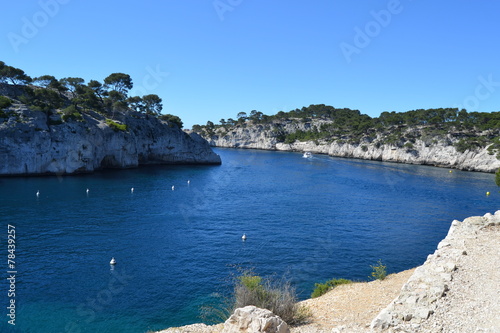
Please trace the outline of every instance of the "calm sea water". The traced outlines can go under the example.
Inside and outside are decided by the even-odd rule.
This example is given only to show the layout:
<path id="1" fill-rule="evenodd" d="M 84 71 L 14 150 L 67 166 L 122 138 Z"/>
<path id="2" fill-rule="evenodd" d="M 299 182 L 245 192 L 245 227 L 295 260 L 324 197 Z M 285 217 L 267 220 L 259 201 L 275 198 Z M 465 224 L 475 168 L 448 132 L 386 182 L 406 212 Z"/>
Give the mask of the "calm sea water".
<path id="1" fill-rule="evenodd" d="M 377 260 L 382 259 L 392 273 L 420 265 L 446 234 L 452 220 L 498 210 L 500 197 L 492 174 L 470 173 L 430 167 L 333 158 L 319 155 L 309 160 L 296 153 L 244 150 L 216 149 L 223 159 L 223 166 L 167 166 L 103 172 L 90 175 L 63 177 L 0 178 L 1 260 L 0 308 L 4 309 L 1 317 L 0 332 L 143 332 L 199 322 L 199 307 L 215 301 L 211 294 L 226 290 L 234 267 L 251 268 L 259 275 L 287 275 L 297 288 L 301 298 L 309 297 L 315 283 L 336 277 L 366 280 Z M 7 275 L 7 224 L 16 226 L 16 328 L 7 323 L 8 290 Z M 114 268 L 108 264 L 112 256 L 119 262 Z M 240 239 L 244 232 L 249 238 L 244 242 Z"/>

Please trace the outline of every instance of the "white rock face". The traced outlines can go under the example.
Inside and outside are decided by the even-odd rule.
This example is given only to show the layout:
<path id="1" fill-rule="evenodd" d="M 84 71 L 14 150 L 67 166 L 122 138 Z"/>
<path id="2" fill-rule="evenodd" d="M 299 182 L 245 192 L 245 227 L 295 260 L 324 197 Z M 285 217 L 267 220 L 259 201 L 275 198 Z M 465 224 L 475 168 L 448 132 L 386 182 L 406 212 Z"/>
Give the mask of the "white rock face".
<path id="1" fill-rule="evenodd" d="M 416 164 L 428 165 L 452 168 L 471 171 L 494 172 L 500 167 L 500 162 L 495 155 L 489 155 L 486 148 L 475 151 L 468 150 L 463 153 L 457 151 L 453 144 L 459 140 L 448 133 L 445 140 L 429 143 L 430 140 L 416 139 L 411 149 L 394 145 L 380 145 L 376 144 L 380 136 L 372 142 L 363 142 L 355 144 L 321 141 L 309 141 L 305 142 L 295 141 L 292 145 L 278 142 L 276 132 L 278 130 L 285 133 L 292 133 L 298 130 L 307 131 L 313 126 L 319 128 L 324 121 L 316 120 L 312 123 L 303 123 L 290 120 L 284 120 L 271 124 L 238 126 L 229 130 L 229 132 L 218 131 L 215 135 L 207 139 L 211 146 L 222 147 L 259 149 L 289 151 L 309 151 L 315 154 L 326 154 L 331 156 Z"/>
<path id="2" fill-rule="evenodd" d="M 118 121 L 128 126 L 126 131 L 115 130 L 106 124 L 104 116 L 92 112 L 83 115 L 83 121 L 72 120 L 59 124 L 61 118 L 53 117 L 49 120 L 43 112 L 34 112 L 22 106 L 16 110 L 18 116 L 9 118 L 7 122 L 0 123 L 0 175 L 68 174 L 89 172 L 104 168 L 129 168 L 144 164 L 221 164 L 220 157 L 212 151 L 207 142 L 196 134 L 189 135 L 175 127 L 170 127 L 167 123 L 156 118 L 136 113 L 121 117 Z"/>
<path id="3" fill-rule="evenodd" d="M 224 323 L 223 333 L 257 333 L 261 332 L 270 333 L 287 333 L 290 331 L 287 324 L 279 317 L 275 315 L 270 311 L 265 309 L 261 309 L 254 306 L 245 306 L 247 307 L 236 309 L 232 316 Z"/>
<path id="4" fill-rule="evenodd" d="M 484 228 L 500 226 L 500 210 L 493 215 L 489 214 L 482 216 L 469 217 L 462 222 L 454 220 L 445 239 L 440 242 L 434 254 L 430 255 L 422 266 L 418 267 L 402 289 L 400 295 L 378 314 L 371 324 L 371 329 L 376 332 L 384 331 L 395 332 L 433 332 L 438 330 L 418 329 L 428 320 L 433 318 L 436 311 L 442 311 L 438 305 L 442 303 L 441 299 L 446 296 L 449 290 L 461 286 L 454 285 L 455 278 L 459 271 L 467 272 L 473 268 L 457 264 L 463 261 L 463 257 L 468 255 L 467 240 L 475 238 L 478 232 Z M 489 300 L 478 295 L 473 295 L 486 304 Z M 480 281 L 482 277 L 476 271 L 472 276 Z M 462 330 L 464 332 L 472 332 L 471 328 Z M 480 247 L 474 251 L 483 251 Z M 493 290 L 493 294 L 497 294 L 497 290 Z M 446 330 L 446 332 L 454 332 L 454 330 Z M 464 312 L 464 318 L 468 314 Z M 491 332 L 486 330 L 483 332 Z"/>

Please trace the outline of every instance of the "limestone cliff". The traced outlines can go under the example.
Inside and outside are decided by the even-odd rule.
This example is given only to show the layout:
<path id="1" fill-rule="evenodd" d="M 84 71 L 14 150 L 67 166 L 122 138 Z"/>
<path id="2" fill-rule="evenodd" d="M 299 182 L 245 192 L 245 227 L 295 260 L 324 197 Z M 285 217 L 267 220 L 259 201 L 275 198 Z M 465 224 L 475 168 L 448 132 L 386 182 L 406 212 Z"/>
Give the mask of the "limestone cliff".
<path id="1" fill-rule="evenodd" d="M 315 120 L 307 122 L 291 119 L 287 119 L 266 124 L 254 124 L 248 123 L 229 128 L 219 127 L 212 135 L 202 134 L 212 146 L 221 147 L 244 148 L 287 151 L 308 151 L 318 154 L 326 154 L 332 156 L 384 161 L 437 166 L 471 171 L 494 172 L 500 167 L 500 161 L 487 147 L 474 149 L 468 149 L 463 152 L 458 151 L 455 145 L 466 133 L 446 133 L 435 136 L 429 135 L 420 128 L 404 128 L 400 137 L 390 143 L 386 142 L 387 133 L 370 133 L 354 142 L 348 138 L 342 137 L 332 140 L 295 141 L 291 143 L 287 143 L 282 139 L 283 135 L 299 131 L 317 130 L 323 124 L 329 122 L 324 120 Z"/>
<path id="2" fill-rule="evenodd" d="M 16 104 L 8 109 L 0 120 L 0 175 L 72 174 L 77 173 L 85 173 L 104 168 L 129 168 L 147 164 L 221 164 L 221 159 L 212 150 L 206 141 L 195 133 L 189 135 L 167 122 L 154 117 L 132 112 L 125 114 L 114 114 L 112 123 L 101 114 L 92 111 L 83 113 L 81 119 L 67 119 L 63 121 L 60 114 L 55 114 L 48 117 L 44 112 L 33 111 L 21 104 Z M 115 124 L 127 125 L 125 130 L 117 128 Z"/>

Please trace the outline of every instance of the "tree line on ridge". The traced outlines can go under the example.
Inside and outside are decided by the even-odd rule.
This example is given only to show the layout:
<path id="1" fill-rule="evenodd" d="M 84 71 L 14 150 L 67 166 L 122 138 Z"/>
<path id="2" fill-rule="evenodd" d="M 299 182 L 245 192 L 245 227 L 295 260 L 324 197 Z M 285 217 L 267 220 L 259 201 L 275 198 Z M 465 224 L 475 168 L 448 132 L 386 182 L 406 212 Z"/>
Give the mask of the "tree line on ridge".
<path id="1" fill-rule="evenodd" d="M 91 79 L 87 84 L 83 78 L 75 77 L 69 77 L 58 79 L 51 75 L 45 75 L 33 78 L 28 75 L 21 69 L 6 65 L 3 61 L 0 61 L 0 84 L 20 87 L 19 94 L 15 96 L 20 102 L 29 106 L 32 110 L 46 112 L 48 115 L 56 110 L 61 110 L 65 119 L 81 119 L 81 113 L 91 110 L 111 115 L 115 112 L 122 112 L 133 111 L 158 117 L 182 128 L 183 124 L 179 117 L 169 114 L 161 114 L 163 107 L 161 98 L 155 94 L 149 94 L 141 97 L 128 95 L 133 86 L 132 78 L 128 74 L 120 73 L 113 73 L 106 77 L 103 82 Z M 0 110 L 13 103 L 7 96 L 0 96 Z M 7 116 L 2 110 L 0 116 Z"/>
<path id="2" fill-rule="evenodd" d="M 451 108 L 420 109 L 404 112 L 386 111 L 381 113 L 379 117 L 371 117 L 356 110 L 345 108 L 337 108 L 323 104 L 316 104 L 286 112 L 280 111 L 274 115 L 266 115 L 259 111 L 253 110 L 248 114 L 244 112 L 238 112 L 236 119 L 221 119 L 218 124 L 208 121 L 206 125 L 194 125 L 193 130 L 207 137 L 215 135 L 224 135 L 234 128 L 256 125 L 261 125 L 263 129 L 268 130 L 276 138 L 277 142 L 290 143 L 298 141 L 334 142 L 356 144 L 373 142 L 377 137 L 377 145 L 388 144 L 405 147 L 410 151 L 417 138 L 427 141 L 429 145 L 435 143 L 440 139 L 447 140 L 446 136 L 451 135 L 459 139 L 453 144 L 458 151 L 475 150 L 489 146 L 488 150 L 492 154 L 500 152 L 500 112 L 469 112 L 465 109 Z M 290 122 L 307 123 L 311 125 L 308 130 L 285 131 L 282 125 Z"/>

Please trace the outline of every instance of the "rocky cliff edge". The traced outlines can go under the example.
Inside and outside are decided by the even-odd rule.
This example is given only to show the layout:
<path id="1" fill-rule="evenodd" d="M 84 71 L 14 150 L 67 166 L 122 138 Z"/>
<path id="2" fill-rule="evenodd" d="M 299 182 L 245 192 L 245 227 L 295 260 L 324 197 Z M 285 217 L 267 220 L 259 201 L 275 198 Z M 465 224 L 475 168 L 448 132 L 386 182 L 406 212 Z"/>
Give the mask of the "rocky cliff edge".
<path id="1" fill-rule="evenodd" d="M 6 110 L 0 120 L 0 175 L 25 175 L 89 173 L 99 169 L 112 168 L 132 168 L 140 165 L 157 164 L 221 164 L 220 156 L 213 152 L 206 140 L 194 133 L 188 135 L 176 126 L 152 116 L 133 112 L 122 114 L 114 114 L 111 120 L 99 113 L 90 111 L 83 113 L 81 119 L 62 119 L 60 113 L 48 116 L 43 112 L 33 111 L 21 104 L 15 104 Z M 116 125 L 127 125 L 121 127 Z"/>
<path id="2" fill-rule="evenodd" d="M 302 122 L 298 121 L 284 121 L 265 124 L 236 126 L 227 130 L 219 129 L 212 135 L 204 136 L 212 146 L 221 147 L 258 149 L 288 151 L 309 151 L 314 154 L 326 154 L 331 156 L 413 164 L 427 165 L 452 168 L 470 171 L 489 172 L 495 172 L 500 166 L 500 161 L 495 154 L 488 150 L 488 146 L 483 148 L 469 149 L 462 152 L 456 149 L 456 143 L 467 133 L 450 133 L 437 136 L 431 136 L 424 134 L 423 128 L 406 128 L 399 139 L 390 144 L 386 143 L 386 138 L 380 134 L 365 137 L 355 143 L 340 139 L 332 141 L 323 140 L 297 141 L 290 143 L 286 143 L 279 139 L 279 133 L 293 133 L 297 131 L 307 131 L 313 128 L 319 128 L 325 121 Z"/>

